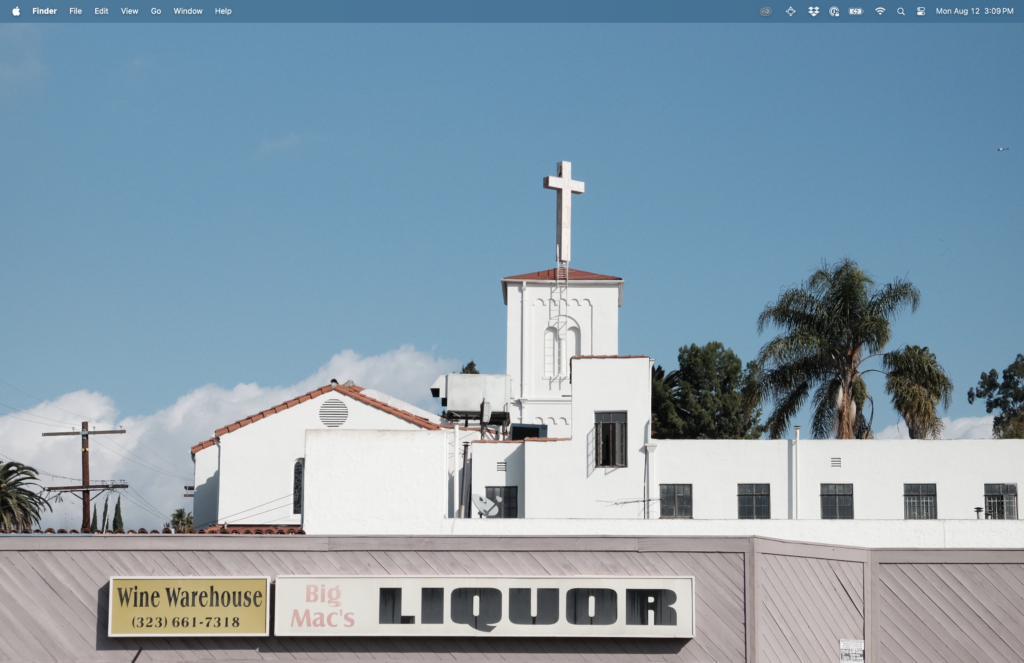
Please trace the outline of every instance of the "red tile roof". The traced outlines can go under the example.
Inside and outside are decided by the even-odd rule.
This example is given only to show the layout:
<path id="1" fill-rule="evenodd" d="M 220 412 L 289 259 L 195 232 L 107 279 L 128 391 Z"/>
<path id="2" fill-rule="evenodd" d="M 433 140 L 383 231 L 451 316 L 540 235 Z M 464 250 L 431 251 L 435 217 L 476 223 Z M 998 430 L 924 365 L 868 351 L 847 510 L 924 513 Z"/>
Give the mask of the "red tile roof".
<path id="1" fill-rule="evenodd" d="M 547 280 L 556 281 L 556 269 L 550 269 L 537 272 L 506 277 L 501 280 L 506 281 Z M 619 277 L 599 274 L 568 268 L 568 280 L 623 280 Z"/>
<path id="2" fill-rule="evenodd" d="M 332 391 L 339 393 L 428 430 L 440 430 L 441 426 L 432 422 L 425 418 L 418 416 L 362 394 L 364 388 L 354 385 L 350 386 L 340 385 L 335 381 L 328 385 L 299 396 L 286 402 L 230 424 L 215 431 L 215 437 L 211 438 L 191 447 L 191 453 L 195 454 L 199 451 L 215 444 L 216 438 L 277 413 L 291 408 L 297 405 Z"/>
<path id="3" fill-rule="evenodd" d="M 526 281 L 556 281 L 556 268 L 537 272 L 507 277 L 501 280 L 504 303 L 508 305 L 508 286 L 509 282 Z M 569 268 L 568 273 L 568 281 L 602 281 L 617 282 L 619 293 L 619 306 L 622 306 L 622 290 L 624 283 L 620 277 L 597 274 Z"/>

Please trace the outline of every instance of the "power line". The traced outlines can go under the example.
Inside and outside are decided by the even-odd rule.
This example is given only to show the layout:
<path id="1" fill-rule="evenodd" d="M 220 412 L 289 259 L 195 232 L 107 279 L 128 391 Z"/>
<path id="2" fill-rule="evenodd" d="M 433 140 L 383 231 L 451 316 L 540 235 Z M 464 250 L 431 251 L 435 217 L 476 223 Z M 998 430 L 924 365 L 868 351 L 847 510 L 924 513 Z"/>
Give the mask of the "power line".
<path id="1" fill-rule="evenodd" d="M 16 407 L 1 403 L 0 403 L 1 406 L 35 417 L 56 423 L 73 427 L 76 425 L 71 423 L 57 420 L 47 417 L 29 412 Z M 6 414 L 1 416 L 11 416 L 13 415 Z"/>
<path id="2" fill-rule="evenodd" d="M 29 420 L 24 418 L 18 417 L 12 414 L 4 414 L 3 417 L 8 417 L 25 422 L 52 428 L 53 424 Z"/>
<path id="3" fill-rule="evenodd" d="M 85 419 L 89 418 L 85 415 L 84 415 L 66 410 L 55 405 L 52 402 L 46 401 L 24 391 L 5 381 L 0 380 L 1 383 L 11 388 L 36 400 L 41 403 L 50 403 L 51 406 L 66 413 Z"/>
<path id="4" fill-rule="evenodd" d="M 34 466 L 29 466 L 39 474 L 49 476 L 52 478 L 58 478 L 73 481 L 79 481 L 81 477 L 69 477 L 49 472 Z M 4 454 L 0 454 L 0 458 L 3 458 L 11 462 L 20 462 L 11 457 Z M 118 480 L 108 479 L 101 480 L 95 480 L 99 483 L 119 481 Z"/>
<path id="5" fill-rule="evenodd" d="M 140 500 L 150 507 L 155 512 L 159 512 L 159 509 L 150 503 L 136 490 L 132 486 L 128 489 L 133 492 Z"/>
<path id="6" fill-rule="evenodd" d="M 176 463 L 180 461 L 172 461 L 155 452 L 151 446 L 149 452 L 156 456 L 162 460 L 178 467 Z M 127 434 L 141 444 L 149 445 L 149 443 L 141 439 L 126 431 Z"/>
<path id="7" fill-rule="evenodd" d="M 147 464 L 143 461 L 135 460 L 127 456 L 121 454 L 111 448 L 106 446 L 97 439 L 97 443 L 102 448 L 116 455 L 145 469 L 163 474 L 170 477 L 181 479 L 187 481 L 191 480 L 191 478 L 186 476 L 175 474 Z"/>
<path id="8" fill-rule="evenodd" d="M 291 498 L 292 494 L 289 493 L 281 497 L 273 499 L 267 502 L 236 513 L 227 515 L 222 519 L 226 522 L 230 518 L 234 517 L 265 505 L 282 500 L 282 499 Z M 258 514 L 250 514 L 253 515 L 260 515 Z M 274 507 L 277 508 L 282 508 L 280 507 Z"/>
<path id="9" fill-rule="evenodd" d="M 148 513 L 161 519 L 167 518 L 165 515 L 160 513 L 154 509 L 148 506 L 139 503 L 126 493 L 119 493 L 122 495 L 131 503 Z"/>
<path id="10" fill-rule="evenodd" d="M 115 442 L 115 444 L 127 453 L 133 456 L 139 460 L 145 463 L 153 465 L 152 463 L 130 450 L 119 444 Z M 157 455 L 161 460 L 174 466 L 173 462 L 161 457 Z M 181 471 L 181 468 L 177 467 L 173 468 Z M 188 481 L 188 476 L 184 478 Z M 137 440 L 139 439 L 135 438 Z"/>
<path id="11" fill-rule="evenodd" d="M 267 513 L 283 508 L 287 508 L 287 505 L 282 505 L 280 506 L 271 508 L 271 509 L 260 512 L 254 514 L 250 514 L 244 517 L 248 518 Z M 225 519 L 224 525 L 235 523 L 237 523 L 239 519 L 230 522 Z"/>
<path id="12" fill-rule="evenodd" d="M 66 410 L 55 405 L 50 401 L 45 401 L 16 387 L 5 381 L 0 380 L 1 383 L 40 402 L 72 415 L 79 416 L 83 418 L 87 418 L 86 416 Z M 64 422 L 28 412 L 15 407 L 0 403 L 3 406 L 29 415 L 35 417 L 61 424 L 71 426 L 73 430 L 76 424 Z M 177 465 L 177 462 L 164 457 L 154 451 L 151 447 L 148 451 L 163 461 L 170 464 L 180 471 L 182 467 Z M 48 425 L 40 422 L 32 421 L 20 418 L 10 414 L 3 415 L 38 425 Z M 150 445 L 127 431 L 124 432 L 141 444 Z M 141 457 L 122 447 L 125 451 L 144 461 Z M 110 422 L 112 426 L 117 426 L 117 422 Z M 185 480 L 189 480 L 189 477 L 179 477 Z"/>
<path id="13" fill-rule="evenodd" d="M 1 406 L 27 414 L 30 416 L 48 420 L 63 425 L 71 426 L 74 430 L 75 424 L 70 423 L 57 420 L 40 415 L 37 415 L 15 407 L 0 403 Z M 48 404 L 54 407 L 70 414 L 76 414 L 55 406 L 51 403 L 42 400 L 15 387 L 4 381 L 0 380 L 4 384 L 42 402 L 40 403 Z M 0 415 L 1 416 L 7 416 L 30 423 L 47 426 L 50 425 L 39 422 L 23 419 L 10 414 Z M 150 449 L 149 452 L 166 462 L 176 466 L 176 462 L 168 459 L 155 452 Z M 127 434 L 142 444 L 147 444 L 129 432 L 126 431 Z M 112 426 L 117 426 L 116 422 L 110 422 Z M 132 453 L 130 450 L 124 449 L 128 453 Z M 144 460 L 141 457 L 136 455 L 140 460 Z M 84 415 L 75 415 L 84 417 Z"/>

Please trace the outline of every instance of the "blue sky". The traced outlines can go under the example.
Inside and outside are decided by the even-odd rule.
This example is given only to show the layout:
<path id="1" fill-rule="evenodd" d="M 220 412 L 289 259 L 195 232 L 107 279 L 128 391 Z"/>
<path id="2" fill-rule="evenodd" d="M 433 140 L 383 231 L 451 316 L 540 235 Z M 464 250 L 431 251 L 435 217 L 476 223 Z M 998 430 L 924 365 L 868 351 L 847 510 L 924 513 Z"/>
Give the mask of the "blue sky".
<path id="1" fill-rule="evenodd" d="M 1021 281 L 1024 40 L 1019 26 L 819 26 L 710 25 L 322 26 L 5 26 L 0 35 L 0 189 L 3 236 L 0 378 L 0 402 L 22 409 L 82 389 L 111 398 L 119 417 L 153 414 L 203 385 L 296 385 L 345 349 L 372 358 L 409 344 L 438 361 L 475 361 L 484 372 L 504 372 L 505 342 L 500 277 L 554 266 L 554 193 L 540 187 L 557 160 L 569 160 L 588 192 L 574 199 L 573 267 L 625 277 L 625 301 L 620 313 L 620 352 L 648 354 L 670 367 L 680 345 L 720 340 L 748 361 L 768 338 L 756 335 L 756 316 L 782 289 L 807 277 L 821 261 L 852 257 L 881 282 L 905 276 L 923 291 L 922 308 L 897 320 L 893 344 L 918 343 L 934 350 L 957 386 L 951 417 L 983 416 L 965 397 L 982 370 L 1004 368 L 1021 351 Z M 896 422 L 876 381 L 876 430 Z"/>

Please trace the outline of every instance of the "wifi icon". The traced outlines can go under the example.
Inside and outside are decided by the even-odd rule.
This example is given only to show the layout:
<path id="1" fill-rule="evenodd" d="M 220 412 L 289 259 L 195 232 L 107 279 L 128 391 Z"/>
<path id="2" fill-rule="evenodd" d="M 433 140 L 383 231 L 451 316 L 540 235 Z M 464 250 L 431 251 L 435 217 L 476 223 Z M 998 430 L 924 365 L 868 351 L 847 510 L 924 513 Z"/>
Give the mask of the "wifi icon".
<path id="1" fill-rule="evenodd" d="M 874 10 L 881 16 L 886 11 L 884 7 L 879 7 Z"/>

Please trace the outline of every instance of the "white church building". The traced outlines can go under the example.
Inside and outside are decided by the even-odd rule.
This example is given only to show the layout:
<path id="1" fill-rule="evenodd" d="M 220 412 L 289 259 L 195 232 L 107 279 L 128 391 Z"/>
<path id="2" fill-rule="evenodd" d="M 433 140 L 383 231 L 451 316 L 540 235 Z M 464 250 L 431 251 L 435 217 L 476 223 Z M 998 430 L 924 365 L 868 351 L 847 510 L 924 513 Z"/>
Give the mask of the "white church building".
<path id="1" fill-rule="evenodd" d="M 1024 469 L 1024 444 L 1007 440 L 799 440 L 668 440 L 654 440 L 651 428 L 651 357 L 619 354 L 618 325 L 624 282 L 622 278 L 570 269 L 571 196 L 585 192 L 582 182 L 572 180 L 569 162 L 561 162 L 556 177 L 545 177 L 544 187 L 557 191 L 556 267 L 507 277 L 500 282 L 507 311 L 507 368 L 504 376 L 442 376 L 430 389 L 453 414 L 449 420 L 373 390 L 337 381 L 217 430 L 211 438 L 194 446 L 196 526 L 243 532 L 271 526 L 300 528 L 308 534 L 389 535 L 503 534 L 753 536 L 842 545 L 885 547 L 1024 547 L 1024 522 L 1017 518 L 1017 486 Z"/>

